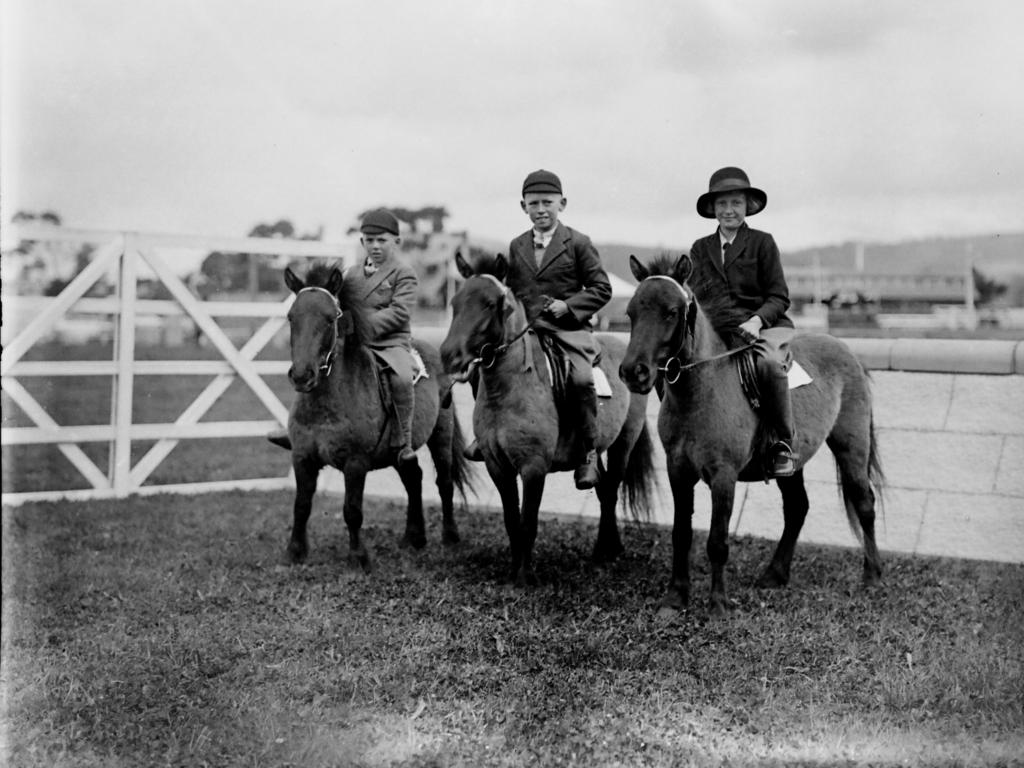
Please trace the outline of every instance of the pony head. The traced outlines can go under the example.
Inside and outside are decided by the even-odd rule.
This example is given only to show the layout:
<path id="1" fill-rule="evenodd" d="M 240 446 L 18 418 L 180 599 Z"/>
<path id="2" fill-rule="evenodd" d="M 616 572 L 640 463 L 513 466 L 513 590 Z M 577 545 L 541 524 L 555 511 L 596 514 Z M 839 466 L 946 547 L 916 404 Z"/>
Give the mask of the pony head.
<path id="1" fill-rule="evenodd" d="M 472 265 L 458 251 L 455 258 L 456 266 L 466 281 L 451 300 L 452 320 L 449 330 L 440 348 L 442 362 L 446 371 L 457 381 L 467 381 L 487 348 L 496 348 L 503 340 L 508 319 L 519 305 L 503 281 L 507 274 L 508 262 L 502 254 L 478 257 Z"/>
<path id="2" fill-rule="evenodd" d="M 331 372 L 339 344 L 355 342 L 357 346 L 365 340 L 366 329 L 362 304 L 356 300 L 354 291 L 336 265 L 317 263 L 310 268 L 304 281 L 290 268 L 286 268 L 284 275 L 285 285 L 297 295 L 289 310 L 291 366 L 287 375 L 296 391 L 306 393 L 315 389 Z"/>
<path id="3" fill-rule="evenodd" d="M 686 283 L 692 272 L 692 262 L 685 254 L 673 260 L 671 256 L 663 254 L 645 265 L 632 255 L 629 260 L 631 271 L 639 283 L 627 307 L 627 312 L 631 325 L 630 340 L 619 370 L 619 376 L 631 391 L 643 394 L 649 393 L 655 383 L 658 371 L 680 346 L 687 332 L 691 332 L 696 319 L 696 302 Z"/>

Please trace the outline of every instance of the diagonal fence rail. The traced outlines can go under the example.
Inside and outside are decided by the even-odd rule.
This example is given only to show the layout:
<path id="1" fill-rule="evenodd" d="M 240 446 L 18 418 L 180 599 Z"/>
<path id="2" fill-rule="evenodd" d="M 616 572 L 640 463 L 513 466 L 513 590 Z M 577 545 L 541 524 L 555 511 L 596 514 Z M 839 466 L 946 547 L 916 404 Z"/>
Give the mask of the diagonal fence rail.
<path id="1" fill-rule="evenodd" d="M 278 302 L 200 301 L 169 265 L 169 257 L 182 250 L 260 254 L 288 258 L 349 259 L 349 244 L 260 238 L 220 238 L 121 232 L 103 232 L 32 226 L 15 226 L 6 233 L 23 242 L 88 244 L 94 247 L 91 261 L 55 298 L 4 296 L 5 324 L 10 328 L 12 318 L 30 317 L 7 341 L 0 356 L 0 381 L 3 391 L 35 426 L 0 428 L 0 441 L 5 446 L 53 444 L 89 484 L 87 489 L 67 490 L 55 489 L 3 494 L 3 504 L 42 500 L 105 498 L 172 491 L 288 487 L 290 476 L 167 485 L 145 485 L 146 481 L 182 440 L 264 436 L 268 430 L 287 423 L 288 410 L 263 378 L 287 372 L 287 360 L 255 360 L 285 323 L 292 296 Z M 33 393 L 34 384 L 58 377 L 111 376 L 110 420 L 106 424 L 64 425 L 54 419 Z M 23 358 L 73 310 L 75 314 L 113 317 L 112 360 L 27 360 Z M 217 360 L 139 360 L 136 356 L 136 329 L 140 317 L 188 317 L 221 357 Z M 136 424 L 132 420 L 135 398 L 135 376 L 214 376 L 173 422 Z M 267 418 L 230 421 L 201 421 L 236 380 L 243 381 L 265 410 Z M 237 348 L 217 318 L 262 318 L 262 322 L 242 346 Z M 148 270 L 166 288 L 173 300 L 141 300 L 137 290 L 139 275 Z M 106 473 L 81 448 L 82 443 L 107 443 L 111 454 Z M 114 274 L 115 294 L 104 299 L 85 296 L 103 277 Z M 156 441 L 136 463 L 131 463 L 133 443 Z"/>

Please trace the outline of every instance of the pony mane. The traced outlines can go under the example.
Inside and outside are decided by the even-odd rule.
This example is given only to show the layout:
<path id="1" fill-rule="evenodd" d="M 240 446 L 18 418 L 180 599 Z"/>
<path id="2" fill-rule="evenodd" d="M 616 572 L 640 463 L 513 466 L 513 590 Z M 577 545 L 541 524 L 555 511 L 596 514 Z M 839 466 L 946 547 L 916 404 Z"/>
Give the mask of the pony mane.
<path id="1" fill-rule="evenodd" d="M 369 340 L 368 308 L 365 302 L 358 294 L 356 282 L 348 278 L 346 272 L 342 270 L 343 277 L 340 289 L 336 295 L 341 311 L 352 319 L 347 336 L 350 342 L 358 347 L 364 346 Z M 334 269 L 342 266 L 336 262 L 317 261 L 312 264 L 305 277 L 305 286 L 316 287 L 327 289 Z"/>

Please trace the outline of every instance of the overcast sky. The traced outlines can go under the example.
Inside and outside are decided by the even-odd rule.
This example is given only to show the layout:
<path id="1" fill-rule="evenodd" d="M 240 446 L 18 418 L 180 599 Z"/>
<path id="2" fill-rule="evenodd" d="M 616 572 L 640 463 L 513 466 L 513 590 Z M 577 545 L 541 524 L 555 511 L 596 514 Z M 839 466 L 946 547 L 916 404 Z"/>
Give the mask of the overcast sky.
<path id="1" fill-rule="evenodd" d="M 523 176 L 541 166 L 560 174 L 570 204 L 562 219 L 600 241 L 684 247 L 714 228 L 693 209 L 713 169 L 739 164 L 768 195 L 768 208 L 749 223 L 773 233 L 783 250 L 821 244 L 1024 231 L 1024 4 L 1017 0 L 949 0 L 866 2 L 859 0 L 611 0 L 372 0 L 354 3 L 305 0 L 2 0 L 2 203 L 5 223 L 15 211 L 55 210 L 67 226 L 243 236 L 257 223 L 289 218 L 301 232 L 343 233 L 360 210 L 379 205 L 445 205 L 452 215 L 448 227 L 504 242 L 529 226 L 518 200 Z"/>

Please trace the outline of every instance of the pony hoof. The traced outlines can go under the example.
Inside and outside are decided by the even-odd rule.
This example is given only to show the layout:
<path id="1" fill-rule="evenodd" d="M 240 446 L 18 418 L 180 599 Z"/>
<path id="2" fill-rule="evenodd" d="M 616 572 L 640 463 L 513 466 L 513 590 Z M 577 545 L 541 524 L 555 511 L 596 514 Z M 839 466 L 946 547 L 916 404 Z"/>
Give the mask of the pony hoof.
<path id="1" fill-rule="evenodd" d="M 602 565 L 611 563 L 618 559 L 625 551 L 625 547 L 620 544 L 616 546 L 595 545 L 592 555 L 592 561 L 597 565 Z"/>
<path id="2" fill-rule="evenodd" d="M 531 570 L 519 570 L 512 574 L 512 582 L 517 589 L 526 589 L 532 587 L 536 587 L 539 583 L 536 574 Z"/>
<path id="3" fill-rule="evenodd" d="M 869 589 L 881 586 L 882 582 L 882 576 L 880 572 L 870 571 L 866 570 L 863 575 L 862 582 L 863 587 Z"/>
<path id="4" fill-rule="evenodd" d="M 304 545 L 294 542 L 290 542 L 286 550 L 286 557 L 288 562 L 292 564 L 301 564 L 305 562 L 308 554 L 308 547 Z"/>
<path id="5" fill-rule="evenodd" d="M 723 618 L 727 616 L 732 606 L 727 599 L 712 599 L 709 603 L 709 615 L 713 618 Z"/>
<path id="6" fill-rule="evenodd" d="M 351 552 L 349 555 L 349 562 L 352 567 L 361 569 L 364 573 L 368 574 L 372 572 L 372 565 L 368 552 L 362 551 L 360 552 Z"/>
<path id="7" fill-rule="evenodd" d="M 788 583 L 788 578 L 784 577 L 771 567 L 765 570 L 755 582 L 755 587 L 761 589 L 772 589 L 785 587 Z"/>
<path id="8" fill-rule="evenodd" d="M 442 535 L 442 543 L 446 546 L 453 546 L 461 543 L 461 537 L 457 530 L 445 529 Z"/>
<path id="9" fill-rule="evenodd" d="M 421 550 L 426 547 L 427 541 L 424 534 L 412 534 L 406 533 L 400 540 L 399 545 L 401 548 L 410 549 Z"/>

